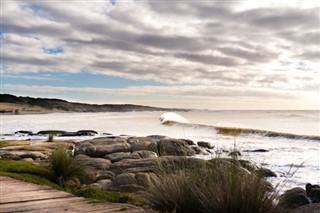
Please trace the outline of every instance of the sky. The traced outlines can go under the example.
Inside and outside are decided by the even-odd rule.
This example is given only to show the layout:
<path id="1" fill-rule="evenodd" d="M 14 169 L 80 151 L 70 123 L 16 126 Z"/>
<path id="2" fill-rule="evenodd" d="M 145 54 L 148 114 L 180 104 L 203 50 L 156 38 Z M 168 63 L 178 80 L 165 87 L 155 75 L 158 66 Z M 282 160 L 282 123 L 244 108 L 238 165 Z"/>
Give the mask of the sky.
<path id="1" fill-rule="evenodd" d="M 320 4 L 315 1 L 273 1 L 239 0 L 235 1 L 167 0 L 96 0 L 90 1 L 62 0 L 47 0 L 29 1 L 1 0 L 1 22 L 0 37 L 1 59 L 0 63 L 1 75 L 1 92 L 22 96 L 57 98 L 65 99 L 69 101 L 101 104 L 106 103 L 126 103 L 165 107 L 223 110 L 320 110 L 319 74 L 320 56 Z"/>

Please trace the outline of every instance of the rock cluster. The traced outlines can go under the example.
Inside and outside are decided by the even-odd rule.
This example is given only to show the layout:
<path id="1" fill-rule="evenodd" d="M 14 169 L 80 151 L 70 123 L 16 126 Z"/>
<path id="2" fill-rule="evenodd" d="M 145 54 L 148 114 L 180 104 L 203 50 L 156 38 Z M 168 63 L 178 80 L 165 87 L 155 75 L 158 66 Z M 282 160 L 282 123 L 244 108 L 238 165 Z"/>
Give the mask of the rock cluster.
<path id="1" fill-rule="evenodd" d="M 97 138 L 77 143 L 74 151 L 76 163 L 92 168 L 91 174 L 83 177 L 80 181 L 85 184 L 107 190 L 113 190 L 131 192 L 135 192 L 140 190 L 144 187 L 149 186 L 157 177 L 160 165 L 164 163 L 168 166 L 169 164 L 173 164 L 177 165 L 183 163 L 186 159 L 189 161 L 203 161 L 203 160 L 192 158 L 186 158 L 186 156 L 192 156 L 196 154 L 208 154 L 212 152 L 213 146 L 206 142 L 200 142 L 198 146 L 191 140 L 169 138 L 164 136 L 153 135 L 145 137 L 109 137 Z M 246 162 L 247 167 L 242 167 L 250 171 L 261 169 L 250 164 L 250 162 Z"/>
<path id="2" fill-rule="evenodd" d="M 318 185 L 313 185 L 309 183 L 307 184 L 306 185 L 306 189 L 304 189 L 300 187 L 296 187 L 292 189 L 288 190 L 280 196 L 279 203 L 278 205 L 283 209 L 295 209 L 294 213 L 295 212 L 304 212 L 303 209 L 307 209 L 310 208 L 310 204 L 314 204 L 313 206 L 318 206 L 319 209 L 320 207 L 319 205 L 320 201 L 320 186 Z"/>

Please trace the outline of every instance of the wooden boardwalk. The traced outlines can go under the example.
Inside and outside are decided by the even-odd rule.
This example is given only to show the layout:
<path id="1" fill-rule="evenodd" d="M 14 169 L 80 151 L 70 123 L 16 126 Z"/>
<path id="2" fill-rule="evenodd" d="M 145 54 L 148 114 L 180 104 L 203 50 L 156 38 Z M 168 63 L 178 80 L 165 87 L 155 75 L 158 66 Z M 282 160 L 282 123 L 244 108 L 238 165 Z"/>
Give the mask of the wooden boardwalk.
<path id="1" fill-rule="evenodd" d="M 48 212 L 52 213 L 71 212 L 77 213 L 78 212 L 111 213 L 110 212 L 140 213 L 153 212 L 151 211 L 146 211 L 140 208 L 128 204 L 108 203 L 93 203 L 83 198 L 77 197 L 69 193 L 53 189 L 49 187 L 24 182 L 7 177 L 0 176 L 0 213 L 15 212 L 30 212 L 39 213 Z"/>

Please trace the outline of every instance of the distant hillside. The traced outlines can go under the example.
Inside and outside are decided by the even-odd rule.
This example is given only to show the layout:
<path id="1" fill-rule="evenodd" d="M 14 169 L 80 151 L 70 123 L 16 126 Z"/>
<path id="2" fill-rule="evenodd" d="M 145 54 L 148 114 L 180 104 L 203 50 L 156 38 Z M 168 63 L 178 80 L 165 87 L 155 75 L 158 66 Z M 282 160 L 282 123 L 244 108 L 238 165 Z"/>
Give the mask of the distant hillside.
<path id="1" fill-rule="evenodd" d="M 117 112 L 140 111 L 187 111 L 182 109 L 174 109 L 153 107 L 137 105 L 127 104 L 107 104 L 99 105 L 95 104 L 75 103 L 59 99 L 36 98 L 28 97 L 18 97 L 13 95 L 7 94 L 0 94 L 0 101 L 1 105 L 0 112 L 3 113 L 36 113 L 59 112 Z"/>

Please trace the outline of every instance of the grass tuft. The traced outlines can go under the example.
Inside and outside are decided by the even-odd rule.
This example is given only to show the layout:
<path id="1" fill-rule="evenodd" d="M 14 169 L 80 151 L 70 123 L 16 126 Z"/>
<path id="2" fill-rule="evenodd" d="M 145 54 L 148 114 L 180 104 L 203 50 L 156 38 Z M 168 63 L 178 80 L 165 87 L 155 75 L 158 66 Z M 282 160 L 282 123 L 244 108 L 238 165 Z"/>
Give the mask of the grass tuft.
<path id="1" fill-rule="evenodd" d="M 69 154 L 67 149 L 63 147 L 60 147 L 53 151 L 51 155 L 50 168 L 52 171 L 56 182 L 61 186 L 65 186 L 67 181 L 80 175 L 86 172 L 84 167 L 75 163 L 74 160 Z"/>
<path id="2" fill-rule="evenodd" d="M 227 161 L 219 159 L 207 162 L 200 163 L 186 158 L 185 163 L 177 165 L 169 169 L 163 169 L 159 175 L 159 179 L 155 180 L 153 185 L 148 189 L 146 189 L 145 197 L 153 208 L 162 212 L 190 213 L 195 212 L 215 212 L 220 213 L 228 212 L 245 213 L 249 212 L 266 213 L 275 211 L 273 202 L 276 194 L 271 191 L 271 185 L 262 177 L 258 173 L 249 172 L 240 166 L 239 161 L 232 159 Z"/>

